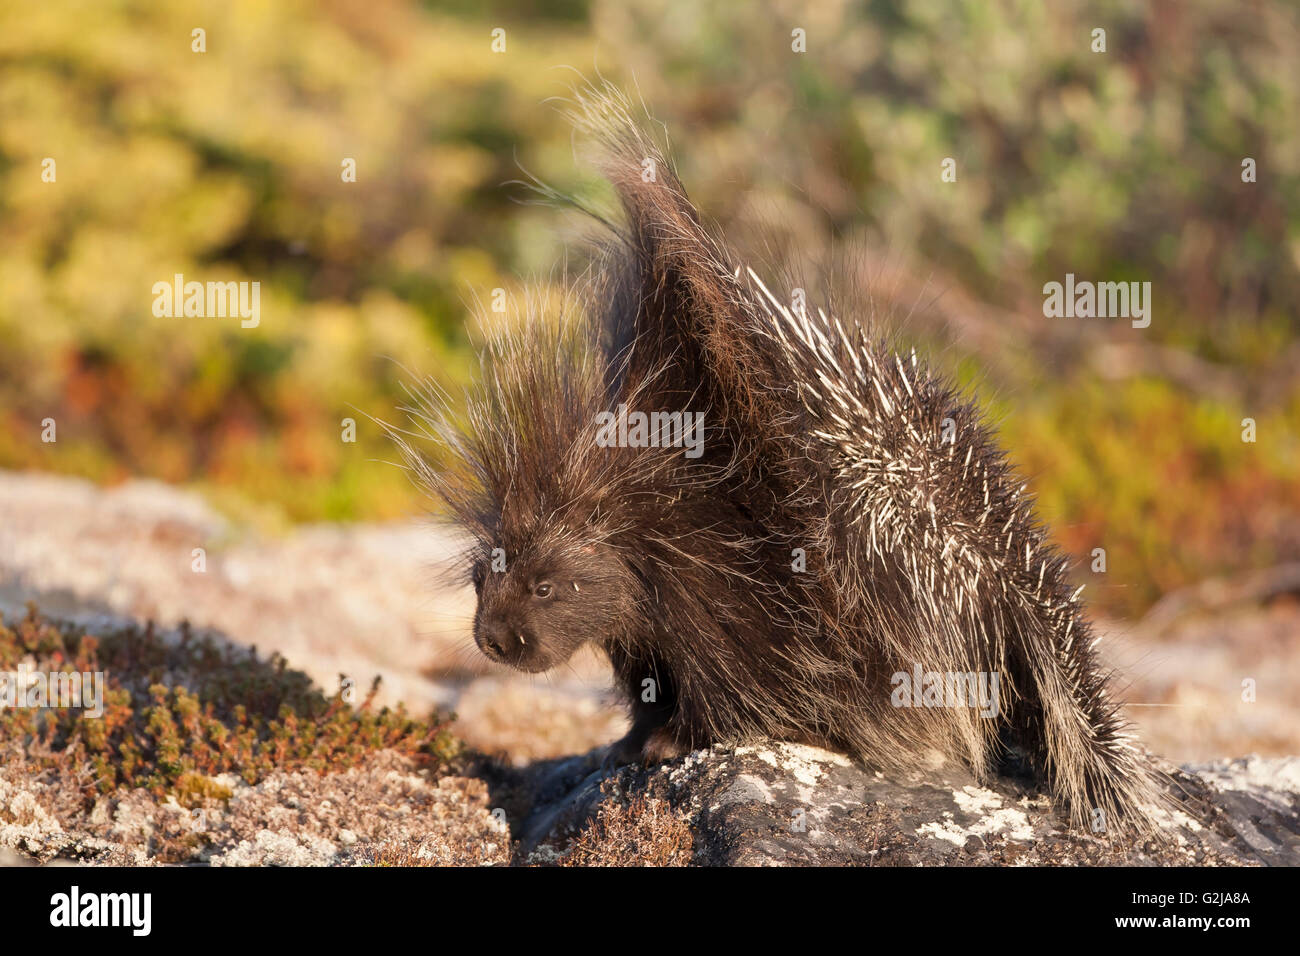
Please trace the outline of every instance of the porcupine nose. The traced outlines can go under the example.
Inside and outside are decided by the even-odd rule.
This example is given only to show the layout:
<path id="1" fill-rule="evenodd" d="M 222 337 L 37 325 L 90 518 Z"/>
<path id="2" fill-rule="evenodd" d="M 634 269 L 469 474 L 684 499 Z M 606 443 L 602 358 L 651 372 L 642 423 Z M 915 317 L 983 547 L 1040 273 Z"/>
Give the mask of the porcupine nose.
<path id="1" fill-rule="evenodd" d="M 506 660 L 507 652 L 511 645 L 511 635 L 510 630 L 505 624 L 498 622 L 493 622 L 480 627 L 479 642 L 480 647 L 488 657 L 500 661 Z"/>
<path id="2" fill-rule="evenodd" d="M 528 641 L 524 640 L 523 632 L 513 624 L 498 619 L 478 628 L 478 647 L 490 658 L 501 663 L 516 663 L 524 654 Z"/>

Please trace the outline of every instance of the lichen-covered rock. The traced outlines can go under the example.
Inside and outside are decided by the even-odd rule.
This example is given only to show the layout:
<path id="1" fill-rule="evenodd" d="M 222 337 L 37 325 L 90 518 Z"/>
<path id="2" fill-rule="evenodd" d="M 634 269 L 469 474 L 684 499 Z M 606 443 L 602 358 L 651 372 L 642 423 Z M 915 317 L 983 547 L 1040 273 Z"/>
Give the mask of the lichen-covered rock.
<path id="1" fill-rule="evenodd" d="M 311 772 L 274 773 L 252 786 L 231 774 L 218 781 L 231 795 L 190 809 L 137 788 L 100 798 L 88 811 L 67 798 L 68 783 L 49 771 L 38 778 L 10 766 L 0 771 L 0 863 L 68 861 L 107 865 L 204 864 L 229 866 L 416 865 L 493 865 L 510 863 L 510 836 L 502 820 L 492 814 L 487 785 L 479 778 L 448 775 L 435 779 L 415 769 L 406 757 L 381 751 L 347 771 L 323 774 Z"/>
<path id="2" fill-rule="evenodd" d="M 746 865 L 1035 865 L 1154 864 L 1165 865 L 1300 864 L 1300 757 L 1265 760 L 1255 757 L 1174 771 L 1185 809 L 1165 814 L 1166 840 L 1134 841 L 1069 830 L 1045 797 L 1010 779 L 981 784 L 961 773 L 939 767 L 901 779 L 862 768 L 842 756 L 811 747 L 783 743 L 735 749 L 713 748 L 649 770 L 633 766 L 609 773 L 598 766 L 598 753 L 538 765 L 527 779 L 537 795 L 521 826 L 521 853 L 535 862 L 553 862 L 607 802 L 643 798 L 665 800 L 692 827 L 695 864 Z"/>
<path id="3" fill-rule="evenodd" d="M 0 866 L 33 861 L 125 865 L 204 863 L 215 865 L 499 865 L 508 863 L 602 865 L 1217 865 L 1300 865 L 1300 758 L 1246 758 L 1174 770 L 1185 809 L 1166 815 L 1166 840 L 1136 842 L 1069 830 L 1045 797 L 1010 779 L 981 783 L 940 766 L 899 779 L 865 769 L 837 754 L 801 745 L 778 744 L 705 750 L 654 768 L 601 768 L 601 751 L 517 769 L 499 763 L 466 767 L 467 774 L 430 778 L 397 754 L 380 754 L 340 774 L 276 773 L 252 786 L 230 775 L 217 782 L 230 791 L 229 799 L 210 801 L 201 813 L 137 789 L 105 797 L 83 812 L 63 794 L 57 775 L 27 776 L 13 765 L 0 769 Z"/>

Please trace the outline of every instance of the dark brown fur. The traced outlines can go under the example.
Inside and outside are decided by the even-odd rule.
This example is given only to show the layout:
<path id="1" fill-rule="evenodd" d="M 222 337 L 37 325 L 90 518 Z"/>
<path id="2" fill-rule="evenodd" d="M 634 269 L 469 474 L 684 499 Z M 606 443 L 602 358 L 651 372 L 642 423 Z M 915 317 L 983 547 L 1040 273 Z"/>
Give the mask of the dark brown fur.
<path id="1" fill-rule="evenodd" d="M 460 466 L 438 471 L 404 441 L 412 466 L 478 543 L 470 563 L 479 598 L 474 639 L 489 657 L 532 672 L 554 667 L 588 641 L 605 650 L 633 714 L 633 728 L 616 752 L 655 761 L 710 744 L 769 738 L 817 742 L 884 768 L 914 767 L 926 751 L 938 750 L 985 776 L 1012 752 L 1020 753 L 1084 824 L 1100 809 L 1111 829 L 1146 829 L 1157 792 L 1152 771 L 1109 699 L 1082 609 L 1066 584 L 1066 565 L 1033 517 L 1031 501 L 972 404 L 912 356 L 895 354 L 869 335 L 861 320 L 800 312 L 779 300 L 704 227 L 666 159 L 618 93 L 579 92 L 574 118 L 605 143 L 603 168 L 621 198 L 624 222 L 604 250 L 599 267 L 553 316 L 536 303 L 515 327 L 498 330 L 485 355 L 483 383 L 464 430 L 450 426 L 439 395 L 417 408 L 417 419 L 452 451 Z M 595 417 L 622 404 L 639 409 L 704 413 L 704 454 L 691 460 L 679 449 L 599 447 Z M 1002 703 L 996 718 L 982 717 L 972 708 L 894 706 L 892 674 L 925 671 L 999 674 Z M 655 181 L 641 177 L 647 156 L 656 162 Z"/>

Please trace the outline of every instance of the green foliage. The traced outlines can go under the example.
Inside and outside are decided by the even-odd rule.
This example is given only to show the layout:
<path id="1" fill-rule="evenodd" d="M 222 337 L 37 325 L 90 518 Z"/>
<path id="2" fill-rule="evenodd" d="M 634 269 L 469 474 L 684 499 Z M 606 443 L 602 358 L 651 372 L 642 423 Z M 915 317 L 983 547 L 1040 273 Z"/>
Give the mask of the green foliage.
<path id="1" fill-rule="evenodd" d="M 635 69 L 644 98 L 657 107 L 687 150 L 688 181 L 724 221 L 758 200 L 782 207 L 801 188 L 821 221 L 795 241 L 805 249 L 825 230 L 864 231 L 893 250 L 939 267 L 984 300 L 1016 308 L 1040 309 L 1042 285 L 1071 271 L 1085 279 L 1151 279 L 1160 304 L 1152 335 L 1223 356 L 1233 341 L 1224 326 L 1269 317 L 1284 320 L 1294 334 L 1300 297 L 1300 88 L 1291 78 L 1300 55 L 1300 11 L 1291 3 L 1261 2 L 1236 7 L 1209 0 L 1184 0 L 1176 4 L 915 0 L 815 5 L 771 0 L 761 16 L 749 5 L 643 1 L 602 7 L 604 36 Z M 792 54 L 790 30 L 806 29 L 808 53 Z M 1258 182 L 1243 184 L 1241 163 L 1246 156 L 1257 160 Z M 940 182 L 940 162 L 956 159 L 957 183 Z M 777 230 L 803 229 L 802 219 L 771 216 Z M 1090 49 L 1095 28 L 1106 29 L 1106 53 Z M 734 188 L 738 173 L 753 182 L 748 190 Z"/>
<path id="2" fill-rule="evenodd" d="M 0 7 L 0 468 L 43 468 L 110 481 L 137 474 L 200 485 L 225 507 L 275 506 L 294 520 L 389 518 L 421 505 L 370 417 L 392 418 L 405 365 L 457 391 L 474 373 L 466 304 L 546 274 L 562 256 L 569 217 L 511 202 L 521 165 L 561 188 L 597 196 L 559 115 L 542 104 L 577 79 L 563 64 L 635 84 L 679 146 L 683 177 L 712 219 L 742 237 L 764 226 L 777 246 L 818 254 L 830 236 L 860 244 L 932 281 L 926 299 L 952 289 L 1020 316 L 1041 316 L 1043 284 L 1073 272 L 1082 279 L 1152 281 L 1153 324 L 1142 332 L 1104 321 L 1048 320 L 1015 356 L 976 354 L 996 393 L 1023 396 L 1003 417 L 1013 455 L 1027 465 L 1063 543 L 1080 554 L 1106 545 L 1116 586 L 1094 597 L 1111 610 L 1137 611 L 1161 589 L 1291 553 L 1299 385 L 1263 404 L 1135 379 L 1118 388 L 1094 380 L 1082 359 L 1101 340 L 1173 348 L 1217 364 L 1247 385 L 1295 346 L 1300 300 L 1300 102 L 1300 14 L 1290 2 L 1180 3 L 875 0 L 865 3 L 700 3 L 696 0 L 540 0 L 496 4 L 330 0 L 234 0 L 195 11 L 186 2 L 55 2 Z M 262 324 L 242 330 L 235 319 L 154 318 L 151 287 L 181 272 L 189 280 L 259 280 Z M 1257 447 L 1230 444 L 1246 414 L 1268 423 Z M 490 52 L 492 28 L 506 28 L 508 53 Z M 39 440 L 44 418 L 58 421 L 58 444 Z M 207 29 L 207 53 L 190 51 L 194 27 Z M 340 181 L 343 158 L 357 160 L 358 182 Z M 40 181 L 44 157 L 57 160 L 57 183 Z M 940 162 L 956 159 L 957 183 L 941 182 Z M 1243 158 L 1257 161 L 1258 182 L 1241 182 Z M 807 53 L 791 52 L 792 29 L 806 30 Z M 356 420 L 357 442 L 339 440 L 347 417 Z M 1106 53 L 1090 49 L 1095 28 L 1106 29 Z"/>
<path id="3" fill-rule="evenodd" d="M 389 417 L 400 398 L 401 361 L 456 388 L 467 381 L 471 364 L 462 302 L 518 282 L 505 274 L 511 224 L 533 213 L 514 204 L 500 183 L 519 176 L 513 146 L 565 133 L 538 101 L 562 88 L 548 68 L 569 49 L 545 17 L 511 24 L 510 55 L 491 54 L 489 28 L 403 3 L 295 2 L 271 5 L 246 0 L 193 11 L 188 3 L 53 3 L 0 9 L 0 449 L 0 465 L 70 471 L 109 481 L 132 473 L 239 489 L 251 499 L 279 504 L 295 519 L 385 517 L 411 512 L 416 499 L 401 471 L 375 462 L 393 457 L 368 416 Z M 260 281 L 261 324 L 242 329 L 237 318 L 155 318 L 152 286 L 179 273 L 191 281 Z M 58 421 L 58 444 L 40 442 L 40 421 Z M 207 29 L 207 53 L 191 52 L 191 29 Z M 357 443 L 341 442 L 342 419 L 357 420 Z M 357 183 L 341 181 L 343 159 L 356 159 Z M 56 160 L 56 182 L 41 182 L 44 158 Z"/>
<path id="4" fill-rule="evenodd" d="M 1165 381 L 1138 378 L 1121 386 L 1092 382 L 1052 392 L 1027 407 L 1006 401 L 994 403 L 1005 439 L 1038 494 L 1042 515 L 1065 550 L 1079 557 L 1075 578 L 1089 585 L 1089 601 L 1113 613 L 1138 614 L 1164 592 L 1207 576 L 1233 574 L 1244 566 L 1266 566 L 1300 558 L 1300 544 L 1285 517 L 1300 514 L 1300 443 L 1293 426 L 1298 409 L 1279 410 L 1257 421 L 1257 442 L 1242 442 L 1241 414 L 1210 401 L 1192 402 Z M 1106 574 L 1091 572 L 1094 548 L 1106 550 Z"/>

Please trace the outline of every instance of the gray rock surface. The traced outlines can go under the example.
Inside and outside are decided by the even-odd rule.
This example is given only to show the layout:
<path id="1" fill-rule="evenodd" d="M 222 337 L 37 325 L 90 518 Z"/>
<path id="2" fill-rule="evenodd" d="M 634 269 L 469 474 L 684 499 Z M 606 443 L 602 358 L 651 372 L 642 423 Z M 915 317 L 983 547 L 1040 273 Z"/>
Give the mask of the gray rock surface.
<path id="1" fill-rule="evenodd" d="M 836 754 L 803 745 L 777 744 L 704 750 L 658 767 L 601 768 L 600 749 L 582 756 L 542 761 L 522 769 L 496 763 L 433 783 L 411 773 L 399 760 L 340 775 L 278 774 L 254 787 L 229 778 L 234 798 L 211 812 L 192 854 L 191 813 L 136 791 L 101 801 L 91 813 L 58 818 L 46 784 L 16 773 L 0 779 L 0 867 L 32 862 L 131 865 L 184 862 L 217 865 L 457 865 L 560 862 L 603 812 L 649 801 L 664 807 L 690 827 L 695 865 L 1023 866 L 1028 865 L 1300 865 L 1300 758 L 1246 758 L 1173 770 L 1183 794 L 1182 809 L 1164 815 L 1165 839 L 1139 842 L 1070 830 L 1043 796 L 1007 778 L 980 784 L 964 774 L 937 768 L 900 779 L 869 771 Z M 513 821 L 514 848 L 504 825 Z"/>
<path id="2" fill-rule="evenodd" d="M 521 782 L 536 795 L 520 829 L 521 852 L 537 861 L 555 857 L 605 802 L 644 796 L 666 799 L 691 826 L 695 836 L 694 863 L 709 865 L 1300 865 L 1300 758 L 1264 759 L 1253 757 L 1173 771 L 1184 792 L 1182 809 L 1164 816 L 1166 841 L 1136 841 L 1077 832 L 1066 827 L 1045 798 L 1008 779 L 981 784 L 966 775 L 939 769 L 896 780 L 858 766 L 842 756 L 802 745 L 774 744 L 736 749 L 713 748 L 652 769 L 626 767 L 611 773 L 598 768 L 598 753 L 536 765 Z"/>

